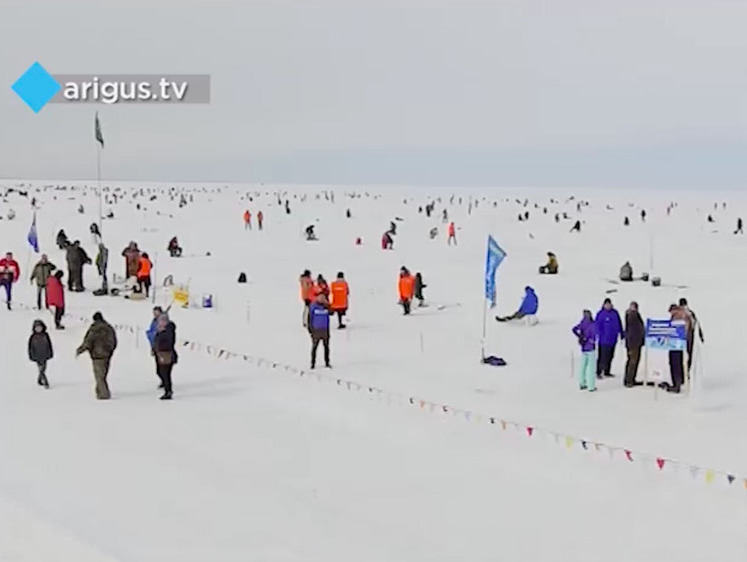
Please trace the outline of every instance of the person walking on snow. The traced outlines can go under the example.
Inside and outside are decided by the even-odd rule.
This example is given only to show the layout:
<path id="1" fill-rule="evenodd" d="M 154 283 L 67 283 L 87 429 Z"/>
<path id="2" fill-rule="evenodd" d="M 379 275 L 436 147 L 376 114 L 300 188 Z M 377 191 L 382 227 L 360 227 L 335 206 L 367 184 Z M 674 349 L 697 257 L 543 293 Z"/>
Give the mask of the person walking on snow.
<path id="1" fill-rule="evenodd" d="M 596 317 L 596 323 L 599 340 L 599 349 L 596 373 L 598 379 L 615 376 L 611 373 L 611 368 L 618 339 L 623 341 L 624 337 L 621 318 L 618 311 L 614 308 L 610 299 L 606 298 L 603 303 L 603 306 L 598 313 Z"/>
<path id="2" fill-rule="evenodd" d="M 96 385 L 95 390 L 97 400 L 110 400 L 111 395 L 107 380 L 111 359 L 117 347 L 117 339 L 115 329 L 106 322 L 99 311 L 93 314 L 93 322 L 87 331 L 83 341 L 76 351 L 76 357 L 85 352 L 89 353 L 92 363 Z"/>
<path id="3" fill-rule="evenodd" d="M 624 332 L 627 351 L 627 358 L 625 370 L 624 386 L 628 388 L 636 386 L 636 378 L 641 355 L 641 350 L 645 343 L 645 326 L 636 302 L 631 302 L 625 316 L 625 327 Z"/>
<path id="4" fill-rule="evenodd" d="M 496 320 L 499 322 L 504 322 L 523 318 L 526 316 L 531 316 L 536 315 L 538 308 L 538 298 L 533 288 L 529 286 L 525 286 L 525 294 L 520 306 L 519 310 L 510 316 L 502 317 L 496 316 Z"/>
<path id="5" fill-rule="evenodd" d="M 64 286 L 62 280 L 63 272 L 59 269 L 53 276 L 48 279 L 46 291 L 47 291 L 47 302 L 48 306 L 54 309 L 54 316 L 55 328 L 59 330 L 64 328 L 61 321 L 65 311 Z"/>
<path id="6" fill-rule="evenodd" d="M 47 282 L 52 273 L 57 267 L 49 261 L 46 254 L 42 254 L 40 261 L 33 268 L 30 278 L 31 283 L 36 282 L 37 290 L 37 309 L 42 310 L 42 295 L 44 294 L 45 298 L 44 305 L 48 309 L 48 304 L 46 301 Z"/>
<path id="7" fill-rule="evenodd" d="M 448 235 L 447 244 L 450 245 L 452 244 L 457 245 L 456 232 L 455 224 L 453 221 L 449 223 L 448 228 Z"/>
<path id="8" fill-rule="evenodd" d="M 164 393 L 160 398 L 162 400 L 171 400 L 173 395 L 172 380 L 172 373 L 174 365 L 178 362 L 178 356 L 176 350 L 176 328 L 175 323 L 171 322 L 167 313 L 163 313 L 158 318 L 156 322 L 156 332 L 153 343 L 153 347 L 157 365 L 157 371 Z"/>
<path id="9" fill-rule="evenodd" d="M 12 293 L 12 285 L 17 282 L 20 276 L 20 268 L 18 262 L 13 257 L 13 253 L 7 252 L 5 258 L 0 259 L 0 285 L 4 288 L 6 296 L 6 301 L 7 309 L 11 311 Z"/>
<path id="10" fill-rule="evenodd" d="M 418 301 L 418 307 L 424 307 L 425 305 L 423 290 L 428 287 L 423 281 L 422 274 L 418 271 L 415 276 L 414 291 L 414 296 Z"/>
<path id="11" fill-rule="evenodd" d="M 596 391 L 596 383 L 594 369 L 594 363 L 597 334 L 597 329 L 591 311 L 584 310 L 582 319 L 572 330 L 573 334 L 577 337 L 581 352 L 581 360 L 578 372 L 578 381 L 580 390 L 587 390 L 591 392 Z"/>
<path id="12" fill-rule="evenodd" d="M 264 216 L 262 211 L 257 212 L 257 218 L 258 228 L 260 231 L 263 230 L 263 222 Z"/>
<path id="13" fill-rule="evenodd" d="M 406 267 L 403 266 L 400 271 L 398 286 L 399 292 L 399 302 L 403 308 L 404 315 L 410 315 L 411 311 L 411 304 L 414 293 L 415 279 Z"/>
<path id="14" fill-rule="evenodd" d="M 347 326 L 343 323 L 343 319 L 346 314 L 348 308 L 349 292 L 349 287 L 347 282 L 344 278 L 344 272 L 338 272 L 336 280 L 331 283 L 331 295 L 332 299 L 331 304 L 332 311 L 338 316 L 338 329 L 343 329 Z"/>
<path id="15" fill-rule="evenodd" d="M 51 340 L 47 332 L 47 328 L 43 321 L 38 319 L 33 322 L 32 333 L 28 342 L 28 352 L 29 360 L 37 364 L 38 368 L 38 373 L 37 384 L 48 389 L 49 385 L 46 375 L 47 362 L 53 358 L 54 354 Z"/>
<path id="16" fill-rule="evenodd" d="M 323 344 L 325 366 L 331 369 L 330 356 L 330 309 L 327 299 L 324 294 L 319 293 L 309 307 L 309 314 L 307 323 L 312 342 L 311 355 L 311 369 L 315 369 L 318 346 L 320 342 Z"/>
<path id="17" fill-rule="evenodd" d="M 244 213 L 243 217 L 245 228 L 245 230 L 250 230 L 251 228 L 251 213 L 247 209 Z"/>

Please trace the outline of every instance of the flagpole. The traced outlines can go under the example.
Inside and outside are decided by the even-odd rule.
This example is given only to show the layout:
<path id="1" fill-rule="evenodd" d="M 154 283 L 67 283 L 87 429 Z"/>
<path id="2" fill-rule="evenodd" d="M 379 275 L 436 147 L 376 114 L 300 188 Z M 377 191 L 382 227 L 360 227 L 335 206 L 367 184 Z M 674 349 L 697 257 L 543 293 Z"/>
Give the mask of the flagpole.
<path id="1" fill-rule="evenodd" d="M 485 346 L 486 336 L 487 316 L 487 312 L 488 304 L 487 300 L 484 300 L 483 305 L 482 333 L 481 346 L 481 360 L 485 358 Z"/>
<path id="2" fill-rule="evenodd" d="M 99 209 L 99 231 L 101 235 L 101 239 L 103 240 L 103 224 L 102 202 L 101 179 L 101 147 L 97 142 L 97 181 L 98 187 Z"/>

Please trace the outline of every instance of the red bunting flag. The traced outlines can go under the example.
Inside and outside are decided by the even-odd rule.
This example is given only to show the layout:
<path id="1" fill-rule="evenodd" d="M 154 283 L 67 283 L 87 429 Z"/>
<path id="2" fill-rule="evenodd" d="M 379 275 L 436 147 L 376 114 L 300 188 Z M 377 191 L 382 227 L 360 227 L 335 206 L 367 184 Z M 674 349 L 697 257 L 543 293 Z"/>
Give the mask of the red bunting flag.
<path id="1" fill-rule="evenodd" d="M 630 450 L 624 450 L 626 457 L 629 461 L 633 462 L 633 458 L 632 453 Z"/>
<path id="2" fill-rule="evenodd" d="M 666 460 L 663 458 L 657 458 L 656 461 L 657 464 L 659 469 L 662 470 L 665 464 Z"/>
<path id="3" fill-rule="evenodd" d="M 532 437 L 534 429 L 533 427 L 529 426 L 526 429 L 527 432 L 529 437 Z"/>

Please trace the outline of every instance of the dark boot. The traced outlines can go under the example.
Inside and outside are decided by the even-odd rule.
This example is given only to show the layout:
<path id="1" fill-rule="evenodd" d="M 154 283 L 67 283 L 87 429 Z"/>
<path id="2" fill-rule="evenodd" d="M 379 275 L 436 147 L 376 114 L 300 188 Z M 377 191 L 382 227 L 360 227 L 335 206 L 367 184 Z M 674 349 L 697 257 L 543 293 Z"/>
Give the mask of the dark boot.
<path id="1" fill-rule="evenodd" d="M 160 397 L 160 400 L 171 400 L 173 396 L 173 393 L 171 392 L 165 392 L 163 396 Z"/>

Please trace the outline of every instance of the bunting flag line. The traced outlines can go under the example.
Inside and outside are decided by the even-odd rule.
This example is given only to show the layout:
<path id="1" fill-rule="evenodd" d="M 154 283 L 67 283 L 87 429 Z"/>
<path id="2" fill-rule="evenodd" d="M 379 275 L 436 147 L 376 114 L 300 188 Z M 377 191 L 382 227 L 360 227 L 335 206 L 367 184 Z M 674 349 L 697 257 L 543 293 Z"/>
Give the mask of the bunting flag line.
<path id="1" fill-rule="evenodd" d="M 378 401 L 386 400 L 387 405 L 408 405 L 430 413 L 438 412 L 451 415 L 465 421 L 481 423 L 485 420 L 491 425 L 500 424 L 502 431 L 506 431 L 509 424 L 516 430 L 522 430 L 528 439 L 541 436 L 553 437 L 556 444 L 563 444 L 569 450 L 574 449 L 573 445 L 579 442 L 581 446 L 577 451 L 596 453 L 607 452 L 611 461 L 618 458 L 645 468 L 649 467 L 658 473 L 678 474 L 681 469 L 688 469 L 693 480 L 713 485 L 717 480 L 727 487 L 747 491 L 747 477 L 739 476 L 732 472 L 727 472 L 699 466 L 665 457 L 585 439 L 516 422 L 463 409 L 413 396 L 408 396 L 337 377 L 330 374 L 318 372 L 308 372 L 290 365 L 246 354 L 239 354 L 222 347 L 186 339 L 179 339 L 176 344 L 191 351 L 205 352 L 211 357 L 218 359 L 231 359 L 238 358 L 268 370 L 279 370 L 296 375 L 301 378 L 310 376 L 320 382 L 327 382 L 351 392 L 365 392 L 365 396 Z M 140 327 L 118 324 L 114 328 L 120 331 L 138 336 L 142 331 Z M 35 312 L 35 307 L 22 304 L 18 308 Z M 742 487 L 731 487 L 738 478 L 742 483 Z M 76 317 L 83 324 L 89 322 L 90 318 Z M 615 455 L 618 451 L 624 454 Z"/>

